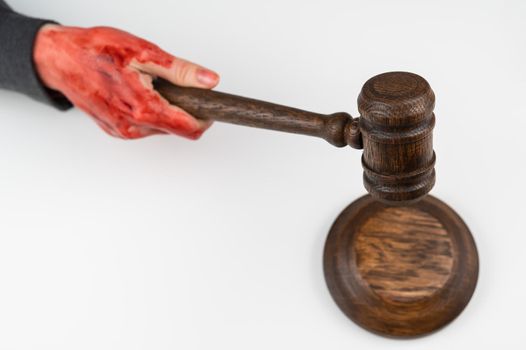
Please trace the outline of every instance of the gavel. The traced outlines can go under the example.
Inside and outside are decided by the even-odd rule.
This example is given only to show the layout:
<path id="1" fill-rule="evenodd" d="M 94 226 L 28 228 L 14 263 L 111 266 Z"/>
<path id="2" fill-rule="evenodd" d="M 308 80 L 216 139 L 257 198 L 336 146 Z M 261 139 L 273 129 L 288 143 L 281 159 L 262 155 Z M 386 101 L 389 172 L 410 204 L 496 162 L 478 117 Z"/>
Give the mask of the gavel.
<path id="1" fill-rule="evenodd" d="M 324 115 L 253 99 L 203 89 L 178 87 L 164 80 L 155 81 L 155 88 L 169 101 L 201 119 L 213 120 L 247 126 L 320 137 L 337 147 L 350 146 L 357 149 L 363 148 L 362 164 L 364 171 L 364 185 L 368 192 L 378 200 L 395 205 L 399 205 L 416 201 L 426 195 L 433 187 L 435 180 L 434 164 L 435 158 L 432 142 L 432 131 L 436 120 L 433 112 L 435 100 L 434 94 L 426 80 L 415 74 L 404 72 L 391 72 L 378 75 L 368 80 L 364 85 L 358 98 L 359 118 L 353 118 L 346 112 Z"/>
<path id="2" fill-rule="evenodd" d="M 343 210 L 330 229 L 324 251 L 324 274 L 331 296 L 343 312 L 359 325 L 373 332 L 390 337 L 413 337 L 431 333 L 452 321 L 465 307 L 473 294 L 478 277 L 478 254 L 469 228 L 454 210 L 438 199 L 428 194 L 435 184 L 435 157 L 432 133 L 435 123 L 434 107 L 435 96 L 427 81 L 418 75 L 405 72 L 390 72 L 375 76 L 365 83 L 358 97 L 359 118 L 353 118 L 347 113 L 342 112 L 326 115 L 219 92 L 192 88 L 177 87 L 162 79 L 155 80 L 154 87 L 168 100 L 198 118 L 319 137 L 338 147 L 349 146 L 363 150 L 362 161 L 364 185 L 369 194 L 356 200 Z"/>

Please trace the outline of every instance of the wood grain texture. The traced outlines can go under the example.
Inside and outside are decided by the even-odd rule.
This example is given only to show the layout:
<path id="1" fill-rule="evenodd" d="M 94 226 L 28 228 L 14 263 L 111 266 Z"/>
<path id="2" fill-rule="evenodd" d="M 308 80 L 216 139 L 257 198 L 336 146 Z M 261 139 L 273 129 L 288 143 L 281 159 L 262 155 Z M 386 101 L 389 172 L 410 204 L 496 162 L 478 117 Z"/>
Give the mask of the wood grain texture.
<path id="1" fill-rule="evenodd" d="M 378 75 L 368 80 L 364 85 L 358 98 L 358 108 L 360 112 L 360 126 L 364 149 L 362 160 L 364 186 L 373 197 L 384 202 L 403 204 L 418 200 L 427 194 L 435 184 L 435 155 L 433 150 L 432 133 L 435 123 L 435 117 L 433 113 L 435 98 L 434 93 L 425 79 L 415 74 L 406 72 L 390 72 Z"/>
<path id="2" fill-rule="evenodd" d="M 324 251 L 324 273 L 330 293 L 342 311 L 360 326 L 384 336 L 401 337 L 413 337 L 430 333 L 451 322 L 465 307 L 473 294 L 478 276 L 478 256 L 474 241 L 468 228 L 458 215 L 444 203 L 429 195 L 419 202 L 397 207 L 391 207 L 367 195 L 350 204 L 340 215 L 331 228 Z"/>
<path id="3" fill-rule="evenodd" d="M 411 302 L 428 297 L 445 285 L 452 271 L 453 263 L 454 247 L 449 236 L 442 223 L 429 214 L 416 208 L 405 208 L 391 207 L 380 210 L 369 217 L 357 231 L 354 246 L 356 258 L 356 264 L 359 273 L 373 291 L 385 301 L 406 302 Z"/>
<path id="4" fill-rule="evenodd" d="M 154 80 L 154 87 L 164 98 L 198 118 L 225 122 L 234 124 L 319 137 L 338 147 L 348 145 L 359 149 L 363 148 L 362 166 L 364 170 L 363 183 L 368 192 L 378 200 L 393 204 L 403 204 L 419 200 L 431 190 L 435 181 L 434 163 L 435 159 L 432 142 L 432 132 L 435 120 L 433 112 L 434 104 L 434 94 L 426 80 L 416 74 L 405 72 L 390 72 L 375 76 L 365 83 L 358 98 L 358 107 L 362 117 L 353 119 L 349 114 L 342 112 L 325 115 L 253 99 L 215 91 L 193 88 L 178 87 L 162 79 Z"/>
<path id="5" fill-rule="evenodd" d="M 349 146 L 359 149 L 363 148 L 358 120 L 351 117 L 348 113 L 340 112 L 329 115 L 324 115 L 254 99 L 220 92 L 194 88 L 189 88 L 176 86 L 163 79 L 157 79 L 154 83 L 155 89 L 170 102 L 182 108 L 197 118 L 219 121 L 240 125 L 319 137 L 338 147 Z"/>
<path id="6" fill-rule="evenodd" d="M 247 126 L 320 137 L 339 148 L 347 145 L 364 150 L 362 160 L 364 172 L 363 181 L 368 192 L 377 199 L 392 204 L 401 204 L 416 201 L 426 195 L 433 187 L 435 180 L 433 142 L 432 133 L 435 121 L 433 112 L 435 97 L 426 80 L 416 74 L 404 72 L 390 72 L 375 76 L 365 83 L 358 99 L 358 108 L 361 114 L 360 118 L 352 118 L 349 114 L 342 112 L 325 115 L 221 92 L 194 88 L 179 87 L 161 79 L 154 80 L 154 87 L 164 98 L 200 119 L 208 119 Z"/>

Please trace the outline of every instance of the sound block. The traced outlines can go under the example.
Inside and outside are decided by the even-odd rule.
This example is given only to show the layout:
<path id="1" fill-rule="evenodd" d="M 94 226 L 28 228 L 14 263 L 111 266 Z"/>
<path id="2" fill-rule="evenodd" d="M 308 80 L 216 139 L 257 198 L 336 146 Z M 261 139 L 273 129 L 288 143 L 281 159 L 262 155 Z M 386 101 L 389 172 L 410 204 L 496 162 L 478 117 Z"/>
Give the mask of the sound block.
<path id="1" fill-rule="evenodd" d="M 338 217 L 329 232 L 324 251 L 324 274 L 330 293 L 341 310 L 352 320 L 366 329 L 384 336 L 397 337 L 412 337 L 424 335 L 443 327 L 459 315 L 468 303 L 474 291 L 478 277 L 478 253 L 472 236 L 467 226 L 454 210 L 438 199 L 429 195 L 418 202 L 402 206 L 391 206 L 376 201 L 367 194 L 349 205 Z"/>

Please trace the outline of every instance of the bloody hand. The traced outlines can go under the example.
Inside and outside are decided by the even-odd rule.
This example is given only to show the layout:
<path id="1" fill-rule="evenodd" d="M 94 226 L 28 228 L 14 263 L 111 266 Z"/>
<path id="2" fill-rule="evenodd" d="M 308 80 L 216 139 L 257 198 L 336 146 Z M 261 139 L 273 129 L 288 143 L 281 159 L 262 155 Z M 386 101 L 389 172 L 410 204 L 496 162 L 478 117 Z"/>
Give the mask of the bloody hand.
<path id="1" fill-rule="evenodd" d="M 46 25 L 40 31 L 35 42 L 34 59 L 37 70 L 44 84 L 51 89 L 60 91 L 75 105 L 90 114 L 103 129 L 111 135 L 127 139 L 133 139 L 155 134 L 176 134 L 196 140 L 209 127 L 210 122 L 198 120 L 176 106 L 171 105 L 152 88 L 152 78 L 159 76 L 177 85 L 204 88 L 214 88 L 220 79 L 216 73 L 189 62 L 170 55 L 151 43 L 120 30 L 104 27 L 86 29 L 51 25 Z"/>

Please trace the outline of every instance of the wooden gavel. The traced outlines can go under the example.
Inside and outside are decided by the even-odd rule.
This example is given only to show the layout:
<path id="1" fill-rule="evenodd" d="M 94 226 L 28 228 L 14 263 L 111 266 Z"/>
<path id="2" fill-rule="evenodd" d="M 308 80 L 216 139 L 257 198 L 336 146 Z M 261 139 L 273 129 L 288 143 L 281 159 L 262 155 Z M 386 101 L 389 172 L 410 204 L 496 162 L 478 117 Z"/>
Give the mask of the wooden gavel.
<path id="1" fill-rule="evenodd" d="M 170 102 L 182 108 L 198 118 L 319 137 L 338 147 L 349 146 L 359 149 L 364 148 L 362 160 L 364 172 L 364 184 L 367 190 L 374 198 L 387 203 L 398 205 L 415 201 L 423 197 L 432 189 L 435 179 L 434 165 L 435 159 L 432 143 L 432 132 L 435 120 L 433 112 L 434 104 L 434 94 L 426 80 L 415 74 L 403 72 L 393 72 L 375 76 L 365 83 L 358 99 L 358 106 L 362 117 L 353 119 L 349 114 L 341 112 L 328 115 L 324 115 L 266 102 L 219 92 L 193 88 L 178 87 L 164 80 L 155 81 L 155 88 Z"/>
<path id="2" fill-rule="evenodd" d="M 370 194 L 357 199 L 341 212 L 330 230 L 324 249 L 324 274 L 330 293 L 337 304 L 346 315 L 364 328 L 383 335 L 401 337 L 411 337 L 431 333 L 453 320 L 465 307 L 473 294 L 478 276 L 478 256 L 475 244 L 467 226 L 454 210 L 438 199 L 428 194 L 435 182 L 435 154 L 433 150 L 432 133 L 435 122 L 434 110 L 435 96 L 426 80 L 415 74 L 403 72 L 392 72 L 375 76 L 365 83 L 358 98 L 360 117 L 353 119 L 348 113 L 337 113 L 326 116 L 297 109 L 213 91 L 178 87 L 163 80 L 155 80 L 154 87 L 170 102 L 182 108 L 198 118 L 319 137 L 338 147 L 349 145 L 358 149 L 363 148 L 362 164 L 364 171 L 364 186 Z"/>

